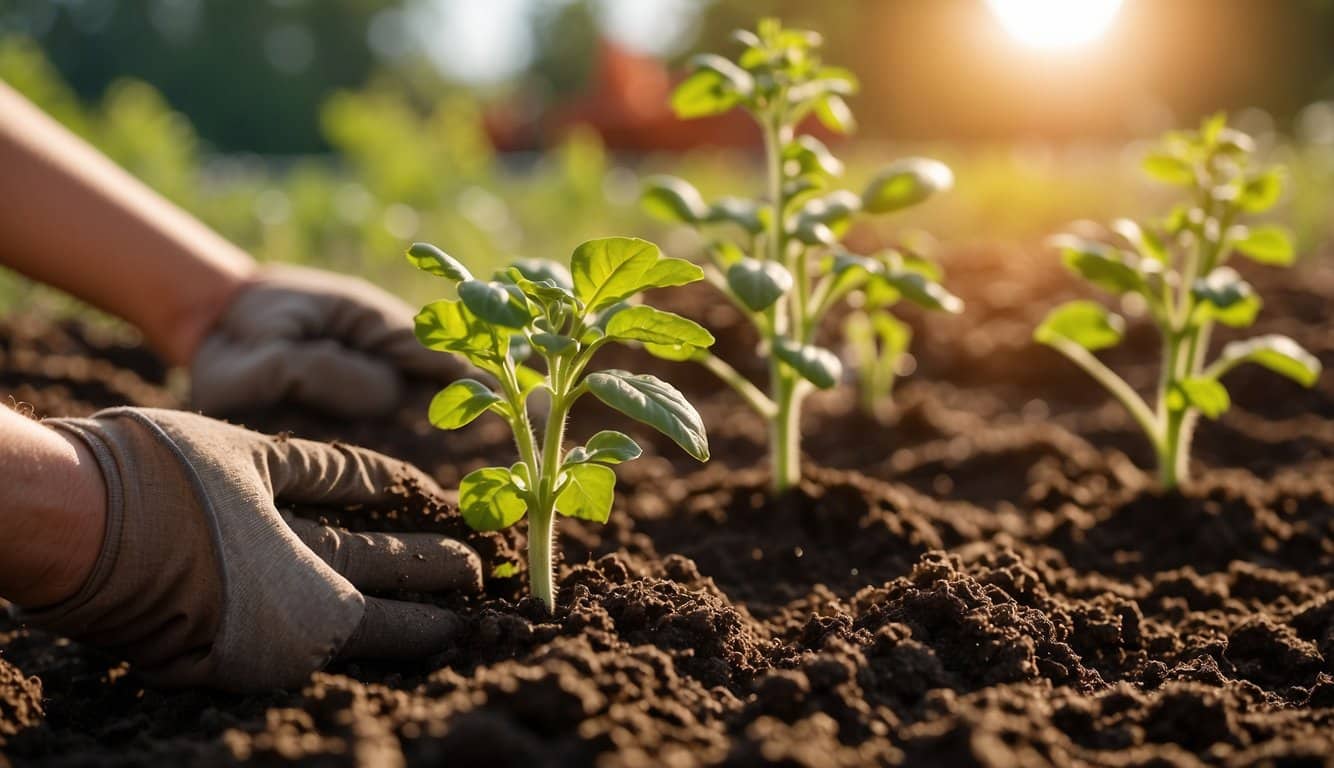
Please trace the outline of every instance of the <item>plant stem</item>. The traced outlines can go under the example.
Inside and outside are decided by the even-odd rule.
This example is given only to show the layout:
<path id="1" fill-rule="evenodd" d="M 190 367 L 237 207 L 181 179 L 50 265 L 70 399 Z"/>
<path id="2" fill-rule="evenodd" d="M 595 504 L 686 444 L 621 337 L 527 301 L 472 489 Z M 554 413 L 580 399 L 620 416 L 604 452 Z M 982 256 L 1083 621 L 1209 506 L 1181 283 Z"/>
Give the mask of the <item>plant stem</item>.
<path id="1" fill-rule="evenodd" d="M 787 263 L 787 243 L 785 233 L 785 201 L 783 191 L 782 146 L 784 126 L 781 105 L 786 101 L 786 93 L 780 93 L 772 112 L 761 121 L 766 157 L 768 194 L 773 206 L 768 239 L 769 259 L 785 266 L 792 272 L 796 285 L 791 297 L 787 322 L 781 322 L 781 312 L 776 312 L 771 327 L 769 366 L 771 385 L 771 401 L 775 407 L 770 416 L 770 450 L 773 491 L 780 493 L 792 488 L 800 480 L 800 414 L 804 387 L 771 351 L 779 335 L 786 334 L 800 342 L 806 334 L 809 288 L 805 257 L 797 257 L 795 265 Z"/>
<path id="2" fill-rule="evenodd" d="M 771 421 L 777 416 L 777 407 L 772 400 L 728 363 L 714 355 L 706 351 L 696 360 L 725 383 L 732 387 L 761 417 Z"/>
<path id="3" fill-rule="evenodd" d="M 530 587 L 533 594 L 544 603 L 549 613 L 555 612 L 556 590 L 553 574 L 553 554 L 556 493 L 556 486 L 561 465 L 561 454 L 567 415 L 574 399 L 568 390 L 569 380 L 577 378 L 578 366 L 574 366 L 575 370 L 561 372 L 567 374 L 554 376 L 551 407 L 544 426 L 541 463 L 535 490 L 536 505 L 529 513 L 529 532 L 528 553 L 530 573 Z"/>
<path id="4" fill-rule="evenodd" d="M 787 491 L 799 482 L 801 473 L 800 456 L 800 417 L 802 400 L 804 392 L 800 382 L 778 370 L 775 364 L 776 379 L 774 383 L 777 411 L 771 422 L 771 437 L 772 487 L 778 493 Z"/>
<path id="5" fill-rule="evenodd" d="M 1060 338 L 1055 338 L 1051 342 L 1056 349 L 1064 354 L 1100 383 L 1125 407 L 1140 426 L 1153 446 L 1161 448 L 1163 435 L 1154 413 L 1137 393 L 1124 381 L 1086 349 L 1075 342 Z"/>

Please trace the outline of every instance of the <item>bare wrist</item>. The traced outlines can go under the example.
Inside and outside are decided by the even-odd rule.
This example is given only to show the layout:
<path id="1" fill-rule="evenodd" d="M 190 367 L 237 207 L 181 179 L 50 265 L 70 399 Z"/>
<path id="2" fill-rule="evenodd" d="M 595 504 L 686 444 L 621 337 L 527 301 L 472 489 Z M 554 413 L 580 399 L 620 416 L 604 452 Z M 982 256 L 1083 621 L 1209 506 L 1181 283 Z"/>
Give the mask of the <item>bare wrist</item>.
<path id="1" fill-rule="evenodd" d="M 240 292 L 254 282 L 257 270 L 252 261 L 229 264 L 227 269 L 219 271 L 215 278 L 203 281 L 191 290 L 182 290 L 177 298 L 179 305 L 174 317 L 168 324 L 158 346 L 169 362 L 178 365 L 189 365 L 203 341 L 216 327 L 225 311 Z"/>
<path id="2" fill-rule="evenodd" d="M 0 429 L 5 439 L 0 448 L 0 476 L 7 491 L 0 507 L 0 527 L 6 532 L 0 539 L 0 595 L 27 608 L 56 604 L 75 594 L 91 574 L 101 552 L 107 521 L 107 492 L 101 470 L 90 449 L 73 436 L 49 428 L 0 407 Z"/>

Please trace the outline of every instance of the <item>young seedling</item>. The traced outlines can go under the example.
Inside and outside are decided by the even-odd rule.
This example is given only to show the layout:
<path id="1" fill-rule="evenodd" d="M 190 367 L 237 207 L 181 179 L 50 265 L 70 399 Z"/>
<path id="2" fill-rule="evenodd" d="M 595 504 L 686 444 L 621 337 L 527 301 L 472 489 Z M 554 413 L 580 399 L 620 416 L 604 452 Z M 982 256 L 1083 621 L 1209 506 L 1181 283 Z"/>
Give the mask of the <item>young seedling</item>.
<path id="1" fill-rule="evenodd" d="M 821 39 L 815 32 L 783 28 L 776 19 L 761 21 L 756 32 L 741 30 L 733 34 L 744 49 L 735 61 L 707 53 L 693 59 L 693 71 L 676 90 L 671 104 L 681 118 L 698 118 L 742 108 L 758 122 L 765 148 L 767 191 L 761 199 L 724 197 L 709 205 L 689 182 L 665 176 L 647 180 L 642 203 L 651 214 L 701 229 L 728 228 L 709 245 L 705 278 L 725 294 L 758 329 L 770 374 L 767 394 L 749 382 L 734 367 L 704 349 L 647 345 L 649 351 L 664 358 L 699 362 L 732 387 L 769 423 L 773 487 L 781 492 L 800 480 L 800 418 L 803 401 L 813 388 L 832 388 L 843 377 L 839 356 L 814 342 L 828 311 L 855 293 L 864 300 L 872 327 L 888 329 L 894 320 L 885 309 L 902 297 L 931 309 L 960 312 L 963 303 L 940 285 L 936 268 L 904 249 L 889 249 L 870 256 L 850 253 L 839 241 L 857 214 L 887 214 L 915 205 L 952 186 L 951 170 L 937 161 L 917 158 L 899 160 L 881 171 L 860 194 L 830 188 L 843 169 L 842 163 L 815 136 L 798 134 L 798 128 L 810 114 L 831 131 L 845 134 L 855 127 L 845 96 L 856 91 L 856 80 L 848 70 L 823 65 L 818 55 Z"/>
<path id="2" fill-rule="evenodd" d="M 552 611 L 555 604 L 552 557 L 555 514 L 605 523 L 612 507 L 615 475 L 610 466 L 639 457 L 641 449 L 630 437 L 613 429 L 597 432 L 583 445 L 564 451 L 565 420 L 577 399 L 589 393 L 616 410 L 665 434 L 699 462 L 709 459 L 706 433 L 698 413 L 677 389 L 657 378 L 614 369 L 585 373 L 595 353 L 608 342 L 657 344 L 693 350 L 708 348 L 715 339 L 706 329 L 680 315 L 629 302 L 646 289 L 688 284 L 704 277 L 699 267 L 682 259 L 665 258 L 654 244 L 629 237 L 588 241 L 574 250 L 569 269 L 552 261 L 520 260 L 488 281 L 475 278 L 460 262 L 431 245 L 416 243 L 406 253 L 411 264 L 457 284 L 458 299 L 430 302 L 416 317 L 416 336 L 424 346 L 462 357 L 493 380 L 459 379 L 438 393 L 429 406 L 429 421 L 439 429 L 459 429 L 487 411 L 501 416 L 512 429 L 520 460 L 509 467 L 486 467 L 466 475 L 459 484 L 459 505 L 465 521 L 476 530 L 502 530 L 527 516 L 530 591 Z M 550 399 L 546 419 L 536 435 L 527 400 L 538 389 Z M 544 372 L 523 363 L 534 354 L 544 363 Z"/>
<path id="3" fill-rule="evenodd" d="M 1159 330 L 1164 348 L 1154 407 L 1091 353 L 1117 345 L 1123 336 L 1124 320 L 1097 303 L 1080 299 L 1055 308 L 1035 331 L 1035 339 L 1056 349 L 1087 371 L 1127 408 L 1154 446 L 1161 485 L 1170 490 L 1187 479 L 1192 438 L 1199 414 L 1216 419 L 1230 407 L 1230 397 L 1220 378 L 1241 363 L 1257 363 L 1310 388 L 1321 373 L 1321 363 L 1287 336 L 1267 335 L 1226 344 L 1212 364 L 1206 360 L 1214 324 L 1245 328 L 1253 323 L 1262 303 L 1254 288 L 1226 263 L 1234 251 L 1264 265 L 1291 266 L 1296 255 L 1288 232 L 1272 225 L 1248 226 L 1239 222 L 1246 216 L 1268 210 L 1278 202 L 1284 174 L 1280 167 L 1254 167 L 1252 138 L 1228 126 L 1223 114 L 1205 120 L 1198 131 L 1169 133 L 1144 163 L 1144 169 L 1153 179 L 1187 188 L 1190 197 L 1157 223 L 1143 226 L 1123 218 L 1111 226 L 1118 238 L 1112 245 L 1063 235 L 1052 239 L 1070 269 L 1098 287 L 1145 308 Z"/>

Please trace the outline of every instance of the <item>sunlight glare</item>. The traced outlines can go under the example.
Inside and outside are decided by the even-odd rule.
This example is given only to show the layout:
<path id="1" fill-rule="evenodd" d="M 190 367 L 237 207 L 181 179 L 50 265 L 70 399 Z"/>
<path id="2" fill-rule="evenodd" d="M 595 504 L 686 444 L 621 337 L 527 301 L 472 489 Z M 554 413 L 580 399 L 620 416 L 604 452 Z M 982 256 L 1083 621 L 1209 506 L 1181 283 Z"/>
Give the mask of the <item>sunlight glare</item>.
<path id="1" fill-rule="evenodd" d="M 1037 48 L 1053 50 L 1074 48 L 1092 42 L 1109 30 L 1124 0 L 987 0 L 988 5 L 1003 27 L 1014 37 L 1025 44 Z"/>

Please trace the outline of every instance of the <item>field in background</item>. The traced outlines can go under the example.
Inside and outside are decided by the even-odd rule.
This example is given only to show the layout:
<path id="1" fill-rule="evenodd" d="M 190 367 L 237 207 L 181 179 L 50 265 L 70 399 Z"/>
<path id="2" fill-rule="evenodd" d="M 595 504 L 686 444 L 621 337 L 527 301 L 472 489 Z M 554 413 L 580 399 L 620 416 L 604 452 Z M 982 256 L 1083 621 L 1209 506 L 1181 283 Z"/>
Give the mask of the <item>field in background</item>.
<path id="1" fill-rule="evenodd" d="M 636 207 L 639 178 L 652 172 L 670 172 L 693 180 L 708 197 L 749 191 L 740 186 L 759 184 L 759 158 L 743 152 L 699 151 L 683 155 L 610 157 L 594 134 L 574 133 L 543 154 L 498 155 L 487 139 L 478 102 L 464 91 L 421 95 L 384 83 L 341 94 L 325 103 L 320 122 L 334 153 L 330 156 L 277 158 L 209 153 L 190 126 L 149 84 L 121 80 L 96 104 L 81 104 L 31 42 L 0 38 L 0 77 L 156 189 L 262 260 L 305 263 L 363 276 L 415 303 L 438 296 L 440 287 L 425 280 L 402 260 L 402 249 L 413 240 L 428 240 L 477 264 L 500 264 L 518 255 L 563 258 L 577 242 L 600 235 L 633 234 L 656 240 L 674 255 L 688 256 L 697 246 L 691 234 L 649 221 Z M 1168 191 L 1150 184 L 1137 171 L 1142 146 L 859 145 L 840 150 L 848 160 L 847 178 L 854 190 L 882 164 L 902 155 L 925 154 L 945 161 L 956 171 L 956 190 L 857 238 L 864 243 L 888 239 L 902 229 L 921 228 L 933 233 L 944 246 L 986 240 L 1002 248 L 1034 248 L 1047 235 L 1076 219 L 1106 220 L 1161 211 Z M 1289 164 L 1292 179 L 1280 217 L 1297 231 L 1301 252 L 1309 256 L 1334 238 L 1334 144 L 1297 144 L 1268 132 L 1263 114 L 1243 115 L 1273 159 Z M 40 308 L 58 312 L 87 312 L 86 308 L 0 270 L 0 309 Z M 956 260 L 951 269 L 968 269 Z"/>

